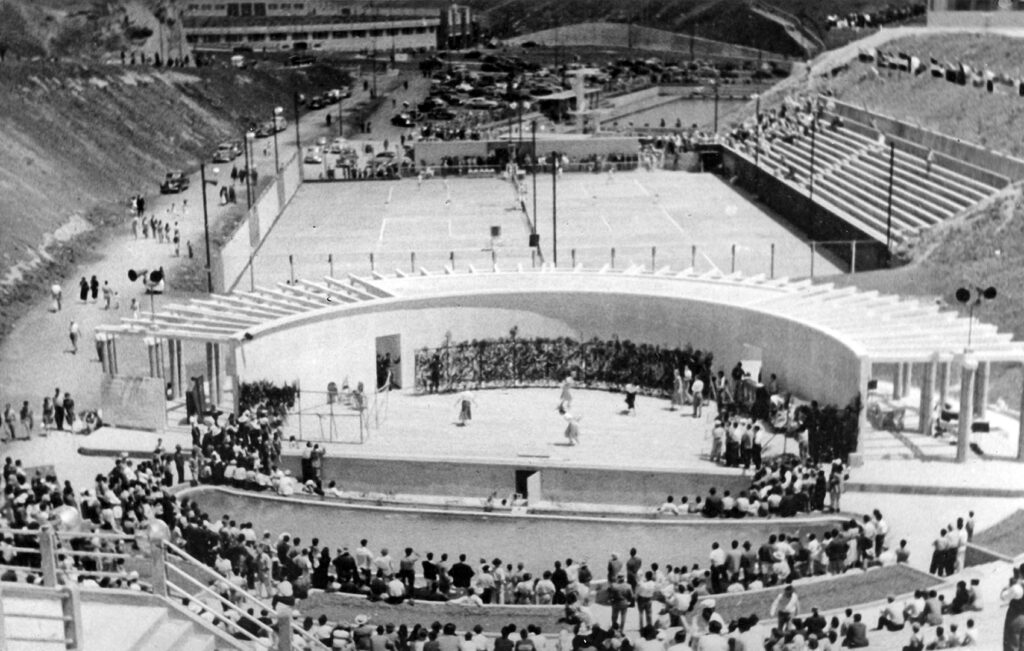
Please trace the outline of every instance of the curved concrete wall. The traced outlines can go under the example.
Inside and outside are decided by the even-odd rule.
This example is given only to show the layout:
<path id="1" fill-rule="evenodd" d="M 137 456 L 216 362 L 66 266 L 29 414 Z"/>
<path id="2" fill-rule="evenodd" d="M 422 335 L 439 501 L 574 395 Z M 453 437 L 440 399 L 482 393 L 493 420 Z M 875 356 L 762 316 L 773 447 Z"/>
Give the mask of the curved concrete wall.
<path id="1" fill-rule="evenodd" d="M 617 337 L 640 343 L 668 346 L 692 346 L 715 353 L 715 367 L 727 370 L 744 356 L 744 345 L 762 348 L 764 372 L 777 374 L 785 387 L 801 397 L 844 406 L 857 394 L 862 366 L 856 352 L 834 336 L 798 321 L 749 307 L 714 301 L 714 291 L 705 291 L 706 298 L 645 294 L 644 278 L 608 278 L 608 290 L 551 287 L 544 289 L 533 287 L 518 291 L 500 291 L 466 281 L 461 294 L 439 290 L 436 294 L 384 300 L 312 313 L 254 331 L 255 339 L 240 344 L 236 368 L 241 380 L 267 379 L 278 382 L 300 380 L 304 389 L 320 390 L 330 381 L 369 382 L 374 378 L 375 340 L 378 336 L 401 334 L 402 374 L 407 386 L 413 375 L 413 352 L 417 347 L 441 345 L 449 331 L 454 341 L 506 336 L 514 325 L 523 337 L 571 336 L 580 339 Z"/>

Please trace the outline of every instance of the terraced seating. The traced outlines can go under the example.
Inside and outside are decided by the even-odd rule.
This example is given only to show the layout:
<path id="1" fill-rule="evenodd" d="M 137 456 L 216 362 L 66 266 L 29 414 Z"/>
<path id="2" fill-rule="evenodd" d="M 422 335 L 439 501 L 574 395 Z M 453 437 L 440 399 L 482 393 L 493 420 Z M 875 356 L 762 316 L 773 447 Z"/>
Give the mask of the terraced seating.
<path id="1" fill-rule="evenodd" d="M 821 129 L 815 136 L 813 146 L 815 200 L 841 215 L 875 239 L 885 242 L 889 228 L 889 195 L 890 151 L 888 147 L 854 129 Z M 913 236 L 971 207 L 996 191 L 997 187 L 964 175 L 937 162 L 930 164 L 925 158 L 897 146 L 892 173 L 891 232 L 896 242 Z M 768 149 L 762 149 L 760 161 L 766 170 L 778 176 L 786 176 L 792 169 L 796 174 L 790 180 L 809 190 L 812 155 L 811 137 L 799 137 L 788 143 L 776 138 Z"/>

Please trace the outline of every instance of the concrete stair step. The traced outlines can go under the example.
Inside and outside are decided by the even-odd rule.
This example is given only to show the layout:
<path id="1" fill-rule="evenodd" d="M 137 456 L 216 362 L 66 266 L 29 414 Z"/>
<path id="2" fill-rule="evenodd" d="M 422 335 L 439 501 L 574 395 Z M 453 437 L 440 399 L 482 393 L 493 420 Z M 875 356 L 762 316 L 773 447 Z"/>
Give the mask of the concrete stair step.
<path id="1" fill-rule="evenodd" d="M 167 609 L 160 607 L 130 606 L 114 603 L 102 603 L 83 601 L 81 610 L 83 623 L 83 651 L 114 651 L 123 649 L 146 648 L 145 646 L 135 647 L 140 640 L 144 640 L 160 627 L 168 618 Z"/>
<path id="2" fill-rule="evenodd" d="M 65 648 L 63 621 L 51 618 L 63 616 L 60 599 L 55 596 L 41 595 L 37 598 L 3 596 L 4 632 L 6 637 L 34 638 L 30 641 L 7 641 L 7 651 L 54 651 Z"/>
<path id="3" fill-rule="evenodd" d="M 130 647 L 132 651 L 169 651 L 180 648 L 183 642 L 193 637 L 211 637 L 201 635 L 194 628 L 191 622 L 165 617 L 152 631 L 136 640 L 134 644 Z"/>

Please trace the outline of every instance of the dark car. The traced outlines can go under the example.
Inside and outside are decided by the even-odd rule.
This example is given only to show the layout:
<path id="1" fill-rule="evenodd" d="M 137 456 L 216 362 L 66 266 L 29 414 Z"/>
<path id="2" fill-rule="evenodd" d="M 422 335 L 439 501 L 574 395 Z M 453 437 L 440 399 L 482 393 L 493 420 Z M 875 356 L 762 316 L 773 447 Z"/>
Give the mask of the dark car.
<path id="1" fill-rule="evenodd" d="M 393 126 L 402 127 L 411 127 L 415 125 L 415 122 L 409 114 L 405 113 L 401 113 L 393 116 L 390 121 Z"/>
<path id="2" fill-rule="evenodd" d="M 323 108 L 326 104 L 324 100 L 321 96 L 317 95 L 312 98 L 308 101 L 308 108 L 311 110 L 315 110 Z"/>
<path id="3" fill-rule="evenodd" d="M 189 188 L 189 177 L 183 172 L 179 170 L 167 172 L 164 180 L 159 187 L 162 194 L 179 193 Z"/>
<path id="4" fill-rule="evenodd" d="M 438 108 L 431 111 L 428 115 L 429 119 L 445 121 L 456 119 L 456 114 L 448 109 L 442 108 Z"/>

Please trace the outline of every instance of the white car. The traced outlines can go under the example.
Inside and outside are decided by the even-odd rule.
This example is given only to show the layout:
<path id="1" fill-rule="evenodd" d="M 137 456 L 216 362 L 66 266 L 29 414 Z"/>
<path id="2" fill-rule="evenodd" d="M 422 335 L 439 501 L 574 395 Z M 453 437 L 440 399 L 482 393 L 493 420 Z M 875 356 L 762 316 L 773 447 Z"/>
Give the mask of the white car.
<path id="1" fill-rule="evenodd" d="M 332 141 L 329 149 L 329 153 L 334 154 L 341 154 L 346 147 L 348 147 L 348 141 L 344 138 L 338 137 Z"/>
<path id="2" fill-rule="evenodd" d="M 303 162 L 309 164 L 323 164 L 323 156 L 320 147 L 308 147 L 305 152 Z"/>
<path id="3" fill-rule="evenodd" d="M 499 104 L 495 101 L 484 97 L 475 97 L 468 100 L 464 105 L 465 108 L 474 109 L 480 109 L 489 110 L 498 108 Z"/>

